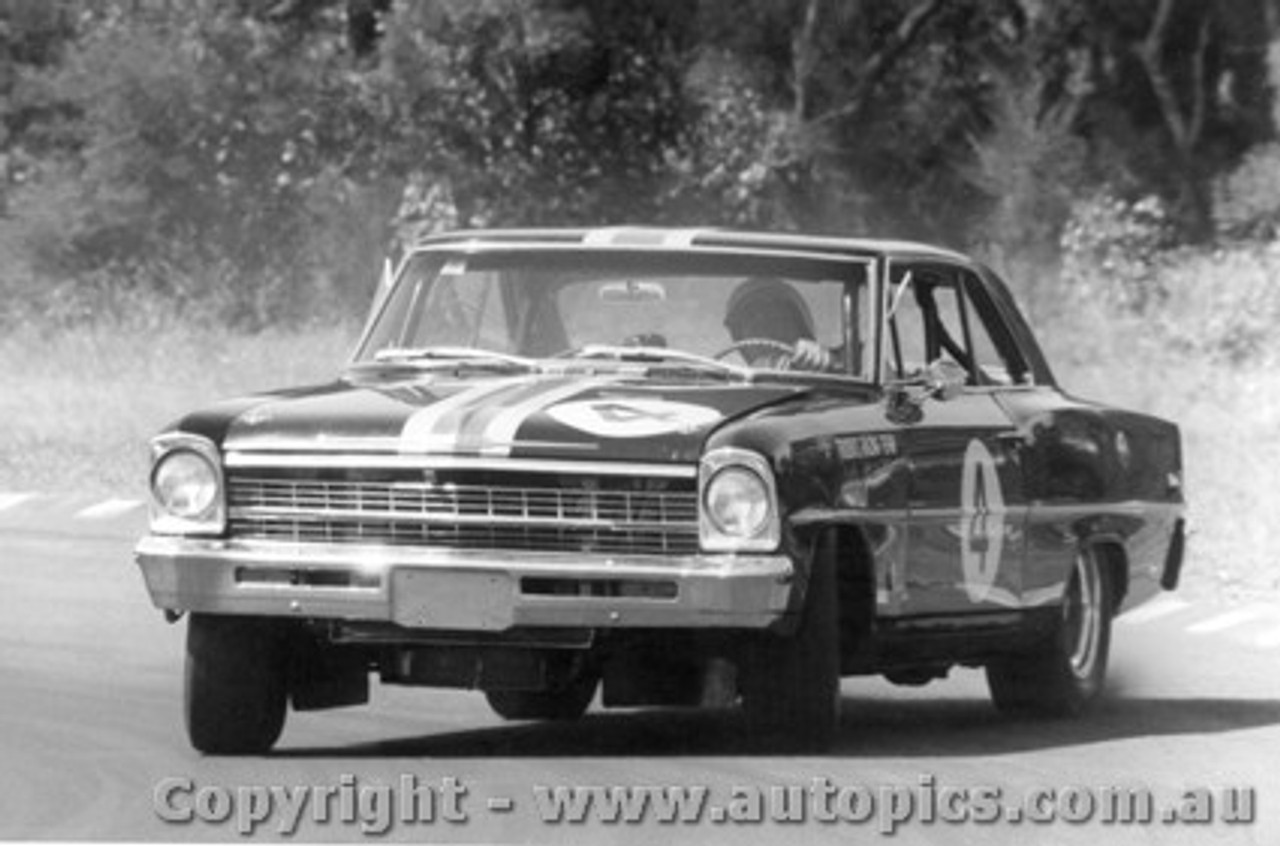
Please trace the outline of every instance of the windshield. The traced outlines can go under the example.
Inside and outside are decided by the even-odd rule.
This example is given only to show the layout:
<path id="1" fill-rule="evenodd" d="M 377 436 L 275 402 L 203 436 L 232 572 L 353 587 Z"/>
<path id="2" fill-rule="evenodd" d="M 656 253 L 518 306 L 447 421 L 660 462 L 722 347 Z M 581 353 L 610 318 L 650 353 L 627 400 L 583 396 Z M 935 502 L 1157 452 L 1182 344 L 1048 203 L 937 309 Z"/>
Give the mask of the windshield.
<path id="1" fill-rule="evenodd" d="M 392 363 L 430 365 L 443 361 L 493 367 L 530 367 L 584 360 L 595 364 L 608 360 L 735 371 L 809 370 L 866 379 L 867 266 L 860 262 L 821 258 L 637 251 L 506 250 L 473 254 L 428 250 L 409 259 L 356 355 L 356 364 Z"/>

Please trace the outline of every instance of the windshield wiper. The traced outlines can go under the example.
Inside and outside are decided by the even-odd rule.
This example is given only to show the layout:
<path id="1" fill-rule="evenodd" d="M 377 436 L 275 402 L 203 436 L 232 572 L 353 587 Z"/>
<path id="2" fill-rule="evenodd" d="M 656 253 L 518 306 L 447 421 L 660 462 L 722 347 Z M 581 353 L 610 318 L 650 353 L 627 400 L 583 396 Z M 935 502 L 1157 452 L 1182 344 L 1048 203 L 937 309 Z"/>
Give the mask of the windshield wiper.
<path id="1" fill-rule="evenodd" d="M 529 371 L 539 370 L 539 364 L 534 360 L 514 355 L 489 350 L 467 347 L 445 346 L 414 348 L 401 347 L 385 348 L 375 353 L 374 360 L 379 363 L 412 364 L 416 366 L 451 368 L 460 366 L 481 368 Z"/>
<path id="2" fill-rule="evenodd" d="M 750 378 L 750 371 L 746 368 L 700 355 L 666 347 L 646 346 L 628 346 L 597 344 L 590 344 L 568 353 L 563 357 L 578 359 L 604 359 L 645 364 L 667 365 L 676 364 L 701 372 L 709 371 L 746 380 Z"/>

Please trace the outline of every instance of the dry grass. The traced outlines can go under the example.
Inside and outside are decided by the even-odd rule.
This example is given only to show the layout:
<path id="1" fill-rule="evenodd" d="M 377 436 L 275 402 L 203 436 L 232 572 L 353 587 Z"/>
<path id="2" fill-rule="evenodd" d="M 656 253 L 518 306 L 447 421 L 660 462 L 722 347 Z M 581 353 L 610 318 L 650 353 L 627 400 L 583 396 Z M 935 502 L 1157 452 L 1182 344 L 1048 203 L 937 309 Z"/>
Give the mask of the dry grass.
<path id="1" fill-rule="evenodd" d="M 260 390 L 327 380 L 334 375 L 353 347 L 355 330 L 348 326 L 326 326 L 304 331 L 271 331 L 253 335 L 238 335 L 188 321 L 182 323 L 90 326 L 45 333 L 35 327 L 21 328 L 0 338 L 0 366 L 5 385 L 0 394 L 0 419 L 5 420 L 0 439 L 0 490 L 25 490 L 142 496 L 145 492 L 148 438 L 178 416 L 220 398 Z"/>

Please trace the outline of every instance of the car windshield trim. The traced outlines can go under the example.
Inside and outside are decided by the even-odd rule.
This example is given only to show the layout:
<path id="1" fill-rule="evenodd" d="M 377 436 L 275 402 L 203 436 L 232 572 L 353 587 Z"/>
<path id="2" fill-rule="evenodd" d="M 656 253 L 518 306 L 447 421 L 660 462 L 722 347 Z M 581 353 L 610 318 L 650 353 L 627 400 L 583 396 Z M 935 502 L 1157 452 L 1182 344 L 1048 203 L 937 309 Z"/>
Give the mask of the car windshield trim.
<path id="1" fill-rule="evenodd" d="M 556 358 L 569 359 L 594 359 L 601 358 L 630 363 L 667 363 L 674 362 L 684 365 L 692 365 L 695 369 L 715 371 L 747 380 L 756 369 L 736 365 L 687 351 L 665 347 L 651 346 L 589 344 L 580 348 L 563 353 Z"/>
<path id="2" fill-rule="evenodd" d="M 450 367 L 460 365 L 472 365 L 484 367 L 498 366 L 508 369 L 536 371 L 541 367 L 538 361 L 526 357 L 495 351 L 469 347 L 449 346 L 428 346 L 424 347 L 390 347 L 379 350 L 373 355 L 372 364 L 406 364 L 429 367 L 435 365 Z"/>
<path id="3" fill-rule="evenodd" d="M 865 286 L 867 299 L 877 280 L 873 280 L 874 256 L 811 253 L 805 250 L 713 249 L 670 249 L 584 248 L 580 245 L 491 244 L 483 241 L 434 245 L 417 249 L 413 258 L 402 261 L 396 280 L 357 345 L 347 366 L 361 370 L 394 365 L 436 370 L 441 357 L 417 355 L 423 338 L 409 337 L 424 304 L 417 299 L 442 280 L 461 278 L 465 274 L 508 273 L 515 277 L 563 269 L 585 277 L 598 273 L 605 282 L 611 274 L 625 280 L 652 274 L 687 283 L 704 276 L 717 277 L 710 287 L 727 277 L 775 277 L 806 289 L 809 284 Z M 511 350 L 480 337 L 488 349 L 482 357 L 473 354 L 449 360 L 482 369 L 486 359 L 492 368 L 502 355 L 508 367 L 539 371 L 559 369 L 574 339 L 578 349 L 592 348 L 592 353 L 581 357 L 602 362 L 610 357 L 619 363 L 668 365 L 652 371 L 656 377 L 676 367 L 750 382 L 787 371 L 782 367 L 716 360 L 713 349 L 692 349 L 682 338 L 666 345 L 588 337 L 569 338 L 570 344 L 548 343 L 540 349 L 530 348 L 523 338 L 518 337 Z M 822 374 L 861 384 L 874 383 L 874 370 L 858 358 L 845 362 L 846 350 L 868 349 L 878 328 L 865 315 L 857 327 L 840 329 L 837 337 L 828 325 L 820 341 L 850 369 Z M 439 338 L 435 340 L 469 350 L 471 338 Z M 529 311 L 509 311 L 508 320 L 529 321 Z M 522 307 L 515 303 L 495 306 L 494 313 Z M 423 281 L 413 284 L 409 272 L 419 272 Z M 495 322 L 486 334 L 502 330 Z M 622 352 L 603 352 L 611 347 L 622 347 Z M 512 291 L 530 283 L 522 280 Z"/>

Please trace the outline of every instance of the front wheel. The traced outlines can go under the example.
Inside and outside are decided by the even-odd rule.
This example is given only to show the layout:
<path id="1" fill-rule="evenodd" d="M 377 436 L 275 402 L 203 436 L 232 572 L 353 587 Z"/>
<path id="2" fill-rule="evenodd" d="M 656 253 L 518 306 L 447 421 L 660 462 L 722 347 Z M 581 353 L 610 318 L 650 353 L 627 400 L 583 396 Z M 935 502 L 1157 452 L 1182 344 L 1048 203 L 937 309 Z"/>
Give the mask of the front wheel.
<path id="1" fill-rule="evenodd" d="M 192 746 L 205 754 L 226 755 L 262 754 L 269 751 L 281 734 L 285 720 L 287 700 L 285 639 L 276 621 L 262 618 L 191 614 L 188 621 L 185 670 L 184 705 L 186 728 Z"/>
<path id="2" fill-rule="evenodd" d="M 830 543 L 825 542 L 815 556 L 800 623 L 792 637 L 768 637 L 757 642 L 747 656 L 740 678 L 740 690 L 748 729 L 754 742 L 786 752 L 824 752 L 831 746 L 837 733 L 840 714 L 840 657 L 836 562 Z"/>
<path id="3" fill-rule="evenodd" d="M 1102 567 L 1099 553 L 1094 547 L 1084 547 L 1077 554 L 1061 611 L 1053 636 L 1034 652 L 1006 659 L 987 668 L 988 683 L 995 705 L 1003 712 L 1054 716 L 1074 716 L 1080 714 L 1099 698 L 1104 687 L 1109 651 L 1114 590 L 1111 579 Z"/>

